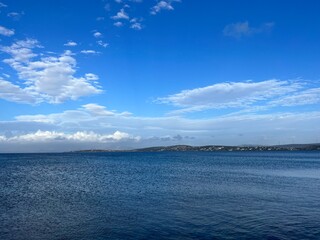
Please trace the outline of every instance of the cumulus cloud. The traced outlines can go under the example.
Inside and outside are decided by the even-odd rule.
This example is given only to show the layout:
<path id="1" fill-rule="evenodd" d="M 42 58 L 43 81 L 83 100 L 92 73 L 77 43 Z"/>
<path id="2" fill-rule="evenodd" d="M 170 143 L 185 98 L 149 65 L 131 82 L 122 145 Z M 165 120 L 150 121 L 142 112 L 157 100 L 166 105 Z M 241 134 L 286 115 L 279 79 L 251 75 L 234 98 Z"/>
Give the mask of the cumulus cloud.
<path id="1" fill-rule="evenodd" d="M 158 98 L 156 102 L 170 104 L 175 106 L 185 108 L 180 112 L 196 111 L 205 110 L 205 109 L 242 107 L 250 105 L 260 101 L 267 100 L 274 97 L 279 96 L 295 91 L 301 87 L 298 82 L 282 81 L 274 79 L 260 82 L 240 82 L 220 83 L 201 88 L 199 88 L 188 90 L 184 90 L 179 93 L 162 98 Z"/>
<path id="2" fill-rule="evenodd" d="M 59 56 L 50 56 L 44 57 L 33 52 L 33 49 L 40 48 L 40 44 L 35 39 L 29 39 L 22 41 L 18 41 L 10 46 L 1 47 L 1 51 L 10 55 L 10 58 L 2 60 L 16 70 L 19 77 L 23 84 L 22 86 L 3 80 L 1 81 L 4 88 L 0 88 L 0 96 L 4 96 L 3 98 L 10 101 L 29 103 L 39 103 L 43 102 L 54 103 L 61 103 L 67 100 L 75 100 L 81 97 L 101 93 L 102 91 L 99 86 L 95 86 L 93 82 L 84 77 L 75 77 L 76 69 L 76 59 L 72 56 L 72 52 L 67 51 Z M 17 93 L 10 96 L 6 93 L 11 92 Z"/>
<path id="3" fill-rule="evenodd" d="M 156 15 L 158 13 L 163 10 L 174 10 L 174 9 L 172 5 L 173 2 L 180 2 L 180 0 L 163 0 L 161 1 L 160 1 L 155 5 L 151 8 L 150 12 L 152 15 Z"/>
<path id="4" fill-rule="evenodd" d="M 93 35 L 95 38 L 99 38 L 102 37 L 102 33 L 101 33 L 97 31 L 96 32 L 95 31 Z"/>
<path id="5" fill-rule="evenodd" d="M 77 43 L 73 41 L 70 41 L 66 43 L 65 42 L 64 46 L 68 46 L 71 47 L 79 45 Z"/>
<path id="6" fill-rule="evenodd" d="M 13 84 L 10 82 L 9 81 L 0 79 L 0 98 L 5 100 L 13 102 L 26 103 L 35 103 L 35 98 L 29 93 L 27 89 L 23 89 L 18 86 Z"/>
<path id="7" fill-rule="evenodd" d="M 130 24 L 130 28 L 134 29 L 135 30 L 141 30 L 143 28 L 141 23 L 142 21 L 142 19 L 134 18 L 130 20 L 131 26 Z"/>
<path id="8" fill-rule="evenodd" d="M 129 18 L 128 14 L 127 14 L 123 8 L 121 9 L 120 9 L 119 13 L 118 11 L 116 15 L 111 17 L 112 19 L 117 20 L 123 19 L 128 20 Z"/>
<path id="9" fill-rule="evenodd" d="M 264 33 L 269 32 L 273 29 L 274 25 L 274 23 L 272 22 L 265 23 L 263 24 L 259 27 L 250 27 L 248 21 L 244 22 L 239 22 L 230 24 L 224 27 L 223 34 L 226 36 L 235 38 L 239 39 L 242 37 L 249 36 L 260 33 Z"/>
<path id="10" fill-rule="evenodd" d="M 123 25 L 123 23 L 119 21 L 118 21 L 113 24 L 113 25 L 117 27 L 122 27 Z"/>
<path id="11" fill-rule="evenodd" d="M 15 31 L 13 29 L 9 29 L 5 27 L 1 26 L 0 27 L 0 35 L 6 36 L 9 37 L 15 34 Z"/>
<path id="12" fill-rule="evenodd" d="M 139 140 L 139 137 L 134 137 L 125 132 L 117 131 L 111 134 L 98 134 L 91 131 L 87 132 L 88 131 L 80 131 L 73 133 L 68 133 L 52 131 L 44 131 L 38 130 L 38 131 L 21 135 L 10 137 L 0 136 L 0 142 L 24 142 L 22 143 L 30 142 L 42 142 L 61 141 L 65 141 L 88 142 L 103 142 L 103 143 L 107 142 L 127 140 Z"/>
<path id="13" fill-rule="evenodd" d="M 131 8 L 131 6 L 127 4 L 129 1 L 133 3 L 140 3 L 144 1 L 140 0 L 128 0 L 124 1 L 122 0 L 118 2 L 122 4 L 122 8 L 112 16 L 111 17 L 114 21 L 113 25 L 117 27 L 121 27 L 125 25 L 126 25 L 130 28 L 136 30 L 142 30 L 144 27 L 143 23 L 142 25 L 143 18 L 138 16 L 134 17 L 130 17 L 128 13 L 129 12 L 131 16 L 131 14 L 135 8 L 135 7 Z M 173 3 L 178 2 L 182 2 L 179 0 L 157 0 L 155 5 L 154 3 L 150 9 L 149 9 L 150 14 L 155 15 L 162 11 L 167 10 L 174 10 Z M 128 25 L 127 21 L 129 21 Z"/>
<path id="14" fill-rule="evenodd" d="M 135 23 L 131 24 L 130 28 L 137 30 L 141 30 L 142 28 L 142 27 L 141 23 Z"/>

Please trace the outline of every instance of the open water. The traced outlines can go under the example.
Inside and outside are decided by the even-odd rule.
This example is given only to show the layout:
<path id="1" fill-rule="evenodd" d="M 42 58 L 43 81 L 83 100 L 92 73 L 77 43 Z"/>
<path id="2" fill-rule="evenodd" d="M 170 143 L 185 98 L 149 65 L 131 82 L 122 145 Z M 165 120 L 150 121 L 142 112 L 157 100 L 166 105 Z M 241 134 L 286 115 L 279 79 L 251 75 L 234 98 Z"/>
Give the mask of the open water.
<path id="1" fill-rule="evenodd" d="M 49 239 L 143 239 L 320 239 L 320 152 L 170 152 L 165 153 L 78 153 L 56 154 L 0 154 L 0 239 L 6 240 L 17 239 L 25 240 L 32 239 L 40 240 Z"/>

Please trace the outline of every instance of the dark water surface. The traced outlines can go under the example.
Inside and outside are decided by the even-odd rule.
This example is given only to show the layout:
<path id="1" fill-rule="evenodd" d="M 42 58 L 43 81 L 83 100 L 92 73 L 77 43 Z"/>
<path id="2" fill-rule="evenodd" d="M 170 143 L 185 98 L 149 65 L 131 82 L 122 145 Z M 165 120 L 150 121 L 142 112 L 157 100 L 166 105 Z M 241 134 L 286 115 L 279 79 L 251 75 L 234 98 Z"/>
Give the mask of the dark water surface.
<path id="1" fill-rule="evenodd" d="M 45 154 L 0 154 L 0 239 L 160 239 L 320 239 L 320 152 L 238 152 L 212 153 L 185 152 L 181 153 L 103 153 Z"/>

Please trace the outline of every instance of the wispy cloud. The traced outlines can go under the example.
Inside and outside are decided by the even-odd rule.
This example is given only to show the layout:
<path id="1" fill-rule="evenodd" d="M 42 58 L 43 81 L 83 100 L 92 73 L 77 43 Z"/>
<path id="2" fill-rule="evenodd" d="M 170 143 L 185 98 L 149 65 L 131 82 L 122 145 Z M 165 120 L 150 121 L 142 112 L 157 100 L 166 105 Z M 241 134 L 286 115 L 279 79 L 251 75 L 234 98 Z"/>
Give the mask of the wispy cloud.
<path id="1" fill-rule="evenodd" d="M 97 17 L 96 19 L 97 21 L 101 21 L 105 20 L 105 17 Z"/>
<path id="2" fill-rule="evenodd" d="M 14 20 L 21 20 L 19 19 L 23 16 L 21 15 L 24 15 L 24 12 L 19 13 L 17 12 L 11 12 L 6 15 Z"/>
<path id="3" fill-rule="evenodd" d="M 88 104 L 82 105 L 82 109 L 80 110 L 83 110 L 93 115 L 94 116 L 113 116 L 117 114 L 113 111 L 107 110 L 106 107 L 98 104 L 92 103 Z"/>
<path id="4" fill-rule="evenodd" d="M 304 90 L 276 100 L 272 101 L 271 104 L 277 106 L 299 106 L 306 105 L 319 104 L 320 102 L 320 88 L 312 88 L 310 89 Z"/>
<path id="5" fill-rule="evenodd" d="M 68 122 L 79 122 L 94 121 L 105 117 L 110 120 L 109 116 L 110 117 L 120 118 L 126 118 L 132 116 L 132 114 L 126 111 L 124 112 L 120 112 L 113 110 L 109 110 L 104 106 L 94 103 L 83 104 L 79 109 L 73 110 L 68 110 L 61 113 L 57 113 L 45 115 L 21 115 L 16 117 L 15 119 L 20 122 L 36 122 L 56 124 L 58 125 L 62 124 L 62 125 Z"/>
<path id="6" fill-rule="evenodd" d="M 84 77 L 75 77 L 76 69 L 76 60 L 72 55 L 72 51 L 67 51 L 59 56 L 49 56 L 45 57 L 33 52 L 33 49 L 40 47 L 38 41 L 33 39 L 29 39 L 22 41 L 18 41 L 10 46 L 1 47 L 1 51 L 10 55 L 10 58 L 3 60 L 3 62 L 8 64 L 15 70 L 16 70 L 20 80 L 23 82 L 23 87 L 1 79 L 0 97 L 9 101 L 31 103 L 31 104 L 44 102 L 53 103 L 61 103 L 67 100 L 75 100 L 84 96 L 101 93 L 99 86 L 95 86 L 93 82 Z M 9 92 L 14 94 L 8 94 Z"/>
<path id="7" fill-rule="evenodd" d="M 99 54 L 101 53 L 95 50 L 81 50 L 81 53 L 84 54 Z"/>
<path id="8" fill-rule="evenodd" d="M 0 8 L 4 8 L 8 6 L 7 5 L 1 2 L 0 3 Z"/>
<path id="9" fill-rule="evenodd" d="M 15 34 L 15 31 L 13 29 L 9 29 L 5 27 L 1 26 L 0 27 L 0 35 L 7 36 L 7 37 L 11 36 Z"/>
<path id="10" fill-rule="evenodd" d="M 3 76 L 7 78 L 10 78 L 10 75 L 5 73 L 2 73 Z"/>
<path id="11" fill-rule="evenodd" d="M 282 96 L 295 91 L 302 87 L 300 84 L 296 82 L 272 79 L 267 81 L 257 82 L 245 81 L 247 82 L 232 82 L 220 83 L 201 88 L 199 88 L 188 90 L 184 90 L 179 93 L 162 98 L 158 98 L 156 102 L 169 104 L 178 107 L 183 108 L 174 112 L 177 113 L 200 111 L 208 109 L 231 108 L 242 108 L 256 103 L 260 101 L 271 100 L 278 96 Z"/>
<path id="12" fill-rule="evenodd" d="M 70 41 L 64 44 L 64 46 L 66 46 L 73 47 L 79 45 L 77 43 L 73 41 Z"/>
<path id="13" fill-rule="evenodd" d="M 235 38 L 239 39 L 242 37 L 250 36 L 255 34 L 264 33 L 270 32 L 273 28 L 274 26 L 274 22 L 271 22 L 265 23 L 258 27 L 253 27 L 249 26 L 249 22 L 247 21 L 243 22 L 239 22 L 230 24 L 224 27 L 223 34 L 226 36 Z"/>
<path id="14" fill-rule="evenodd" d="M 97 44 L 102 47 L 105 48 L 109 45 L 108 43 L 101 40 L 97 41 Z"/>

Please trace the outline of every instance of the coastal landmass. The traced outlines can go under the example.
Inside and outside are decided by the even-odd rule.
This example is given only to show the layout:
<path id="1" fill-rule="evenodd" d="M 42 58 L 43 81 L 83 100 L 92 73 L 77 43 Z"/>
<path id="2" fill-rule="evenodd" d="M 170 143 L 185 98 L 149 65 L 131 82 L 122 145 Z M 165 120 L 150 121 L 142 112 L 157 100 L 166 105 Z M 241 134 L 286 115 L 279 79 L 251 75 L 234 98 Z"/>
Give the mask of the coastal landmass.
<path id="1" fill-rule="evenodd" d="M 226 146 L 214 145 L 198 146 L 182 145 L 166 146 L 162 146 L 143 148 L 128 150 L 114 150 L 94 149 L 74 151 L 72 152 L 184 152 L 189 151 L 208 152 L 231 151 L 315 151 L 320 150 L 320 143 L 315 143 L 313 144 L 292 144 L 284 145 L 262 146 Z"/>

